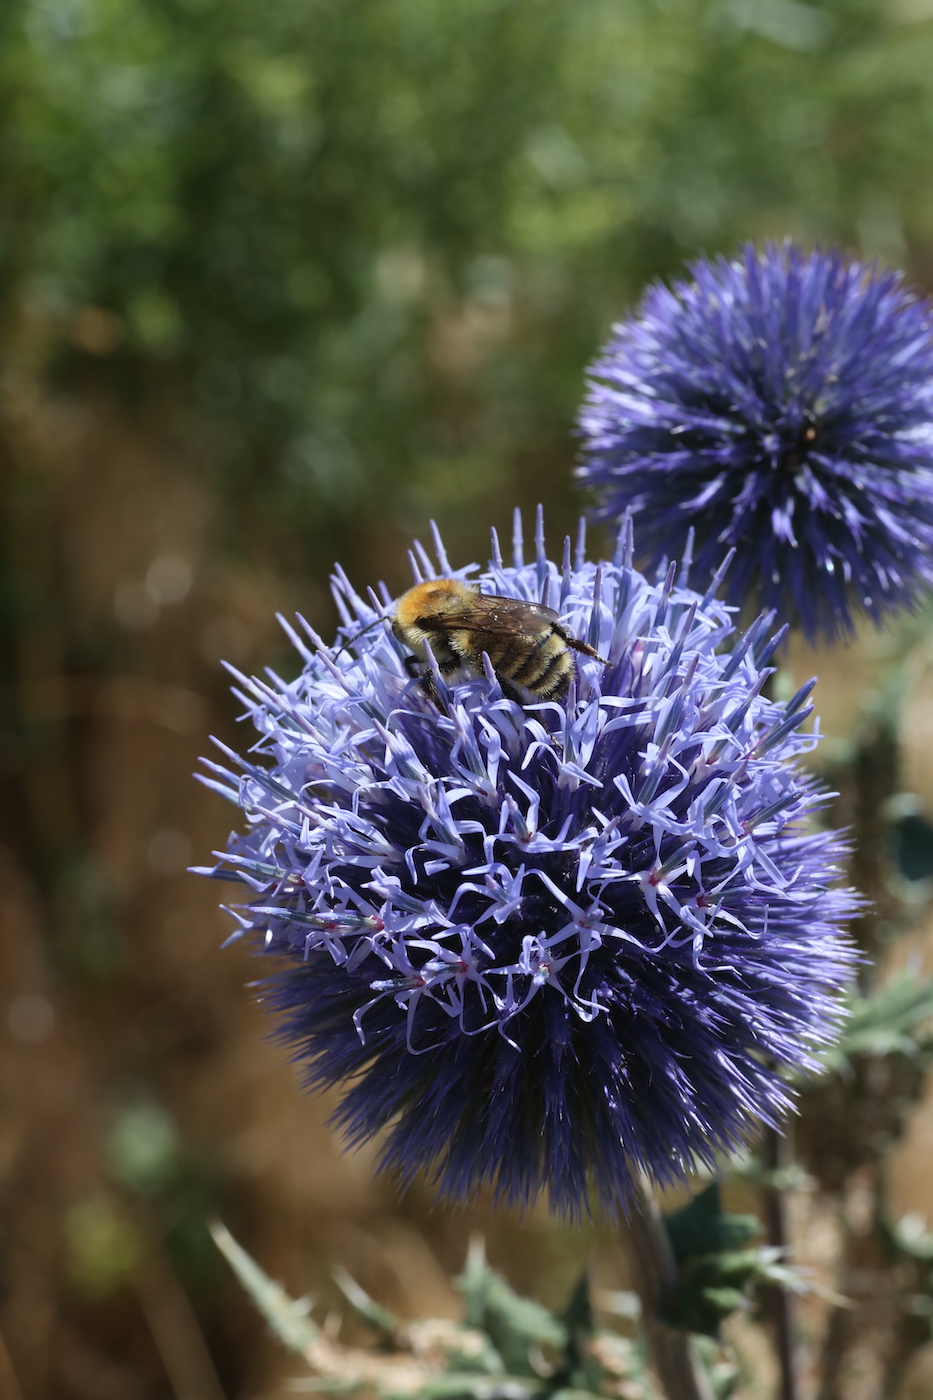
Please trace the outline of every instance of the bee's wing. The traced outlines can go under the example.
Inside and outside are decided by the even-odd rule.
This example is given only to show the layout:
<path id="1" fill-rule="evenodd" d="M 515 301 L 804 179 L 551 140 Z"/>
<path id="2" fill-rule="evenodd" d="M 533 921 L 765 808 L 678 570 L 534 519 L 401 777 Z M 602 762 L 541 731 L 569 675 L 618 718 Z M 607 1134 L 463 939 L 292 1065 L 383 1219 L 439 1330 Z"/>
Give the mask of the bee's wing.
<path id="1" fill-rule="evenodd" d="M 423 628 L 444 631 L 468 630 L 498 635 L 524 635 L 549 630 L 559 619 L 558 613 L 545 606 L 516 599 L 494 595 L 478 595 L 476 601 L 447 615 L 430 615 L 418 620 Z"/>

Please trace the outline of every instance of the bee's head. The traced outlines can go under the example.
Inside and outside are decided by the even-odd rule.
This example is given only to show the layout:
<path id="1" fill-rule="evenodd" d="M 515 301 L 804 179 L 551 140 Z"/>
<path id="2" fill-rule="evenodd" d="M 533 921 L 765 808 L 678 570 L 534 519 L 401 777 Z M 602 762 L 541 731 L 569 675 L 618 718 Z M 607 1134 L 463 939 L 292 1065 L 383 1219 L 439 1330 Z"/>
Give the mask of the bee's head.
<path id="1" fill-rule="evenodd" d="M 405 628 L 426 617 L 448 614 L 472 601 L 480 590 L 478 586 L 459 580 L 440 578 L 425 581 L 414 586 L 401 596 L 395 604 L 394 621 L 400 627 Z"/>

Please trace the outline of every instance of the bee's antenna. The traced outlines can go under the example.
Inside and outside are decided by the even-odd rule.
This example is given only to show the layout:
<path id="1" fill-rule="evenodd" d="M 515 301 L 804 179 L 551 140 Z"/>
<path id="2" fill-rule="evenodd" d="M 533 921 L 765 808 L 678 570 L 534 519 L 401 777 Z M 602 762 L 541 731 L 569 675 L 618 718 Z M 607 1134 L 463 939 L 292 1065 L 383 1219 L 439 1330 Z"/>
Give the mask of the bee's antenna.
<path id="1" fill-rule="evenodd" d="M 372 622 L 341 644 L 333 654 L 338 655 L 343 651 L 345 651 L 361 637 L 385 620 L 388 615 L 386 614 L 375 618 Z"/>

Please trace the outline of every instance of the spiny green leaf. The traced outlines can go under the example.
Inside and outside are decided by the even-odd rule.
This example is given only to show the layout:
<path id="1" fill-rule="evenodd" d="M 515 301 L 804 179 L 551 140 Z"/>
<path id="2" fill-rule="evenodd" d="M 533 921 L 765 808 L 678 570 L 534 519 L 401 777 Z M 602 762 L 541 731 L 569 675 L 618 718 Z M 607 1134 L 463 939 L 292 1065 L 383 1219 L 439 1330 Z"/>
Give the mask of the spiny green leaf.
<path id="1" fill-rule="evenodd" d="M 723 1356 L 720 1346 L 715 1340 L 707 1337 L 698 1336 L 693 1340 L 697 1355 L 710 1383 L 716 1400 L 730 1400 L 736 1388 L 739 1378 L 739 1369 L 733 1357 Z"/>
<path id="2" fill-rule="evenodd" d="M 725 1212 L 722 1207 L 719 1183 L 714 1181 L 678 1211 L 664 1217 L 665 1225 L 677 1262 L 681 1266 L 691 1258 L 735 1250 L 747 1244 L 762 1232 L 758 1217 Z"/>
<path id="3" fill-rule="evenodd" d="M 593 1318 L 589 1282 L 589 1271 L 586 1267 L 560 1319 L 567 1332 L 564 1365 L 558 1369 L 552 1379 L 552 1385 L 558 1387 L 558 1393 L 585 1390 L 600 1393 L 605 1373 L 585 1343 L 593 1336 Z"/>
<path id="4" fill-rule="evenodd" d="M 756 1279 L 776 1284 L 780 1287 L 799 1296 L 811 1296 L 820 1298 L 835 1307 L 849 1308 L 853 1306 L 852 1301 L 837 1291 L 820 1283 L 801 1270 L 780 1262 L 775 1256 L 777 1251 L 765 1248 L 758 1251 L 758 1262 L 755 1269 Z"/>
<path id="5" fill-rule="evenodd" d="M 505 1370 L 511 1374 L 525 1376 L 534 1374 L 529 1358 L 529 1347 L 535 1344 L 565 1348 L 568 1340 L 567 1328 L 562 1321 L 542 1305 L 531 1299 L 521 1297 L 487 1262 L 482 1241 L 474 1241 L 471 1245 L 463 1272 L 456 1283 L 465 1298 L 465 1324 L 484 1332 L 503 1359 Z"/>
<path id="6" fill-rule="evenodd" d="M 823 1057 L 829 1068 L 838 1069 L 857 1056 L 878 1056 L 895 1053 L 913 1057 L 933 1046 L 933 978 L 918 982 L 916 977 L 907 972 L 902 972 L 889 979 L 885 984 L 866 997 L 855 995 L 849 1003 L 850 1013 L 837 1044 Z"/>
<path id="7" fill-rule="evenodd" d="M 355 1310 L 367 1323 L 390 1336 L 396 1336 L 400 1324 L 391 1312 L 375 1302 L 344 1268 L 337 1266 L 332 1269 L 332 1277 L 344 1296 Z"/>
<path id="8" fill-rule="evenodd" d="M 220 1220 L 209 1225 L 214 1240 L 274 1333 L 289 1349 L 301 1355 L 321 1336 L 319 1330 L 307 1315 L 307 1306 L 304 1302 L 292 1299 L 281 1286 L 273 1281 L 235 1240 Z"/>
<path id="9" fill-rule="evenodd" d="M 755 1276 L 760 1251 L 744 1248 L 762 1229 L 757 1217 L 730 1213 L 723 1210 L 718 1182 L 713 1182 L 679 1211 L 664 1219 L 680 1274 L 680 1285 L 677 1295 L 670 1300 L 664 1312 L 665 1320 L 681 1329 L 717 1338 L 722 1320 L 744 1303 L 743 1287 Z"/>
<path id="10" fill-rule="evenodd" d="M 722 1318 L 739 1309 L 746 1303 L 745 1296 L 741 1289 L 726 1287 L 709 1287 L 703 1289 L 701 1295 L 705 1303 Z"/>
<path id="11" fill-rule="evenodd" d="M 593 1320 L 589 1281 L 589 1269 L 585 1268 L 560 1319 L 571 1338 L 577 1331 L 592 1332 Z"/>

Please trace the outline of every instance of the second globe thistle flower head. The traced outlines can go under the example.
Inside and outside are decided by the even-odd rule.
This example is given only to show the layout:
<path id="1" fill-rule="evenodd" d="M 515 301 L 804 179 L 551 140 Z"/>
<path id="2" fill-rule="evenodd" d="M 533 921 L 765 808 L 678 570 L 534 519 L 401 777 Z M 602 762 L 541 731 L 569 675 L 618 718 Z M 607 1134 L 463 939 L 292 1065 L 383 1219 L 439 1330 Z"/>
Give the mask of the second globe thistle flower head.
<path id="1" fill-rule="evenodd" d="M 258 736 L 256 761 L 226 751 L 229 768 L 211 764 L 210 782 L 241 809 L 248 825 L 207 873 L 238 882 L 246 900 L 235 907 L 241 935 L 276 961 L 263 993 L 312 1086 L 342 1085 L 337 1121 L 355 1143 L 384 1131 L 383 1163 L 405 1180 L 426 1168 L 443 1195 L 465 1200 L 486 1184 L 502 1199 L 522 1203 L 544 1188 L 556 1207 L 574 1215 L 595 1199 L 611 1210 L 625 1209 L 635 1169 L 667 1182 L 743 1141 L 759 1122 L 777 1121 L 790 1107 L 787 1073 L 813 1068 L 816 1051 L 833 1038 L 853 953 L 840 927 L 854 900 L 833 887 L 845 844 L 808 824 L 822 797 L 795 762 L 816 740 L 802 731 L 809 687 L 785 706 L 761 695 L 774 640 L 761 623 L 738 640 L 725 605 L 689 587 L 686 562 L 651 583 L 632 568 L 630 528 L 611 563 L 547 559 L 540 528 L 534 562 L 524 563 L 520 533 L 511 566 L 497 552 L 479 581 L 485 592 L 554 605 L 566 627 L 611 663 L 577 657 L 577 677 L 564 701 L 522 705 L 504 695 L 493 675 L 448 688 L 436 674 L 436 704 L 406 673 L 404 652 L 383 621 L 349 641 L 388 609 L 390 598 L 364 600 L 339 573 L 335 591 L 345 619 L 338 646 L 328 650 L 305 624 L 293 636 L 304 666 L 295 682 L 238 679 Z M 419 550 L 414 563 L 424 576 L 454 576 L 438 539 L 436 563 Z"/>
<path id="2" fill-rule="evenodd" d="M 650 287 L 634 317 L 618 326 L 592 369 L 593 382 L 580 419 L 585 441 L 580 477 L 597 491 L 602 519 L 634 512 L 639 546 L 649 560 L 676 555 L 695 526 L 699 573 L 711 573 L 731 546 L 737 553 L 728 578 L 728 600 L 741 603 L 751 596 L 801 627 L 811 640 L 850 631 L 860 611 L 878 621 L 893 609 L 911 605 L 933 580 L 933 311 L 892 272 L 846 260 L 838 253 L 769 245 L 761 253 L 749 244 L 737 260 L 702 260 L 691 266 L 692 280 Z"/>

